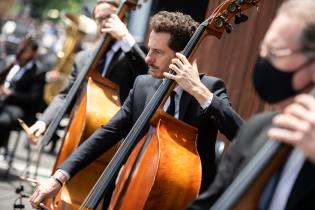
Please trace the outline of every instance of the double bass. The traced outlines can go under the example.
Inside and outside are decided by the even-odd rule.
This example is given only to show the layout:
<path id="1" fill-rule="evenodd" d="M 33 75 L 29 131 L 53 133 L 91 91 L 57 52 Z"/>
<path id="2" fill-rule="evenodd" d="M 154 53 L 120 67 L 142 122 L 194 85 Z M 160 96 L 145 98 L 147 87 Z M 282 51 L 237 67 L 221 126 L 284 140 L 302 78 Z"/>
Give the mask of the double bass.
<path id="1" fill-rule="evenodd" d="M 187 204 L 197 197 L 201 182 L 201 163 L 196 148 L 196 141 L 197 129 L 183 122 L 177 120 L 162 111 L 165 102 L 175 85 L 174 80 L 164 79 L 152 98 L 146 106 L 107 167 L 80 208 L 81 209 L 96 209 L 103 196 L 110 196 L 110 190 L 119 172 L 119 177 L 109 205 L 109 209 L 133 209 L 137 210 L 142 209 L 184 209 Z M 224 31 L 231 32 L 231 26 L 228 21 L 236 15 L 241 15 L 244 10 L 257 5 L 258 1 L 239 1 L 233 0 L 224 2 L 218 7 L 217 7 L 210 17 L 200 25 L 184 49 L 183 54 L 190 59 L 196 49 L 200 44 L 205 36 L 209 35 L 213 35 L 220 38 Z M 140 140 L 141 134 L 146 130 L 150 124 L 147 134 Z"/>
<path id="2" fill-rule="evenodd" d="M 61 120 L 74 103 L 70 117 L 70 122 L 64 138 L 62 142 L 61 147 L 52 171 L 53 174 L 58 167 L 72 152 L 78 146 L 100 126 L 107 123 L 115 114 L 120 109 L 120 104 L 118 90 L 118 85 L 105 78 L 101 77 L 97 70 L 97 66 L 113 39 L 109 34 L 105 34 L 94 51 L 94 53 L 80 72 L 75 82 L 66 97 L 64 105 L 50 124 L 42 139 L 42 145 L 47 145 L 55 132 Z M 75 176 L 63 187 L 58 195 L 50 206 L 55 206 L 55 209 L 77 209 L 84 199 L 98 178 L 100 174 L 111 158 L 115 151 L 115 148 L 113 148 L 88 166 L 82 171 Z M 138 0 L 126 0 L 121 3 L 116 15 L 123 20 L 128 10 L 137 6 Z"/>

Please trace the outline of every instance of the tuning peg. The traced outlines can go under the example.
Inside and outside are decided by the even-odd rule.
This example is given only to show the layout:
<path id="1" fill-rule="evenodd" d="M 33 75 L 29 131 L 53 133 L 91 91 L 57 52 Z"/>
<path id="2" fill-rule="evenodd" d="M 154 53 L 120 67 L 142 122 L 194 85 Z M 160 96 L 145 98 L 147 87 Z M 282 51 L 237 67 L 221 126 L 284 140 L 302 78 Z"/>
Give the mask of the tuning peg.
<path id="1" fill-rule="evenodd" d="M 225 23 L 225 29 L 227 33 L 231 33 L 233 29 L 232 25 L 228 23 Z"/>
<path id="2" fill-rule="evenodd" d="M 240 13 L 240 17 L 242 21 L 242 22 L 246 22 L 248 20 L 248 16 L 242 13 Z"/>
<path id="3" fill-rule="evenodd" d="M 248 16 L 245 15 L 241 13 L 239 15 L 235 15 L 234 23 L 237 24 L 244 22 L 248 20 Z"/>
<path id="4" fill-rule="evenodd" d="M 240 24 L 242 21 L 241 22 L 241 17 L 240 16 L 236 14 L 234 20 L 235 25 L 236 24 Z"/>

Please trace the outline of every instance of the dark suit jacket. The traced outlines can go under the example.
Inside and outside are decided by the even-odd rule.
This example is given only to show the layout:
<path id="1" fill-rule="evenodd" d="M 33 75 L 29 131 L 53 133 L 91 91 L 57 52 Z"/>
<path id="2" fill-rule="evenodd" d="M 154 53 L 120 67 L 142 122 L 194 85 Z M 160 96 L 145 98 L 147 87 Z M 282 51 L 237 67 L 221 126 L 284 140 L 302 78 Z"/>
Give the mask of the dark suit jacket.
<path id="1" fill-rule="evenodd" d="M 36 112 L 40 111 L 43 101 L 42 97 L 43 95 L 43 89 L 45 82 L 45 75 L 41 68 L 40 68 L 38 63 L 34 62 L 34 64 L 28 69 L 25 72 L 18 80 L 12 80 L 10 87 L 12 94 L 1 100 L 2 106 L 16 106 L 22 109 L 22 112 L 24 112 L 24 117 L 26 117 L 26 121 L 30 121 L 27 119 L 33 118 Z M 13 114 L 14 117 L 14 113 Z"/>
<path id="2" fill-rule="evenodd" d="M 136 76 L 147 73 L 147 66 L 144 59 L 144 54 L 142 50 L 136 43 L 129 52 L 125 53 L 120 49 L 115 53 L 113 57 L 106 73 L 105 77 L 119 85 L 119 92 L 121 103 L 126 99 L 136 77 Z M 68 78 L 67 83 L 61 92 L 56 96 L 40 118 L 39 120 L 43 121 L 48 125 L 58 111 L 63 105 L 66 97 L 68 93 L 75 81 L 79 73 L 91 56 L 93 56 L 93 49 L 79 52 L 76 56 L 71 73 Z M 101 60 L 98 66 L 99 72 L 104 66 L 104 60 Z"/>
<path id="3" fill-rule="evenodd" d="M 201 157 L 202 163 L 203 187 L 207 187 L 213 177 L 215 172 L 214 157 L 214 147 L 218 129 L 230 139 L 233 138 L 242 122 L 242 120 L 237 113 L 233 110 L 227 97 L 224 82 L 219 79 L 214 77 L 204 76 L 202 80 L 205 85 L 214 93 L 213 99 L 211 104 L 207 109 L 203 110 L 195 99 L 186 92 L 181 96 L 180 103 L 179 118 L 189 124 L 198 128 L 198 139 L 197 143 L 198 151 Z M 154 79 L 150 74 L 137 77 L 133 88 L 130 92 L 128 97 L 119 112 L 111 119 L 109 123 L 96 130 L 93 135 L 80 146 L 60 167 L 62 169 L 66 171 L 72 176 L 77 172 L 99 156 L 120 140 L 126 136 L 142 112 L 145 106 L 149 101 L 159 86 L 162 80 L 158 79 Z"/>
<path id="4" fill-rule="evenodd" d="M 209 209 L 224 191 L 229 186 L 236 176 L 250 159 L 255 155 L 268 138 L 266 134 L 267 130 L 271 127 L 271 121 L 276 113 L 264 113 L 254 117 L 242 126 L 237 135 L 235 141 L 234 139 L 228 151 L 219 166 L 217 174 L 214 181 L 207 191 L 200 195 L 198 199 L 191 204 L 188 209 L 193 210 Z M 294 185 L 286 206 L 286 210 L 296 210 L 300 209 L 307 210 L 315 209 L 315 184 L 314 180 L 315 174 L 315 165 L 306 160 L 303 166 Z"/>

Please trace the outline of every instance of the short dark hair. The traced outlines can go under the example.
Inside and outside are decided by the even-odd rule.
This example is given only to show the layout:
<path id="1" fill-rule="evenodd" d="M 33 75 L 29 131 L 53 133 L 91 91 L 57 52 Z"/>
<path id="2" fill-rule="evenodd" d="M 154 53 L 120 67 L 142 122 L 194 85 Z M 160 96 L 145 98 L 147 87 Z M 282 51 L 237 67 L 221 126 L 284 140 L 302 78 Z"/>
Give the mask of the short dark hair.
<path id="1" fill-rule="evenodd" d="M 183 14 L 184 13 L 176 12 L 161 11 L 152 16 L 150 23 L 150 29 L 156 32 L 162 32 L 169 33 L 170 35 L 170 40 L 168 44 L 169 47 L 173 50 L 177 52 L 182 51 L 196 30 L 198 26 L 198 23 L 194 20 L 193 20 L 191 16 Z"/>
<path id="2" fill-rule="evenodd" d="M 38 47 L 38 43 L 36 41 L 33 37 L 28 37 L 24 38 L 20 43 L 19 46 L 20 49 L 24 49 L 28 47 L 31 47 L 33 51 L 37 51 Z"/>

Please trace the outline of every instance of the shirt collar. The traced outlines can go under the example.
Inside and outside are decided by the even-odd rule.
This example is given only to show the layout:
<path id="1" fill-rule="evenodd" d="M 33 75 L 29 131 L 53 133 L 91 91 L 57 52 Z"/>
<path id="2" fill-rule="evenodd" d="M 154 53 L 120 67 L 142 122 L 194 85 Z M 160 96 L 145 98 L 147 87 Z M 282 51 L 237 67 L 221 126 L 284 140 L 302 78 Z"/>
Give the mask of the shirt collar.
<path id="1" fill-rule="evenodd" d="M 178 85 L 177 84 L 173 90 L 178 96 L 181 96 L 183 92 L 183 89 Z"/>
<path id="2" fill-rule="evenodd" d="M 113 45 L 111 49 L 112 51 L 117 52 L 121 47 L 120 42 L 118 42 L 116 41 Z"/>
<path id="3" fill-rule="evenodd" d="M 20 66 L 20 65 L 18 66 L 22 69 L 30 69 L 34 64 L 34 60 L 31 60 L 27 62 L 24 66 Z"/>

